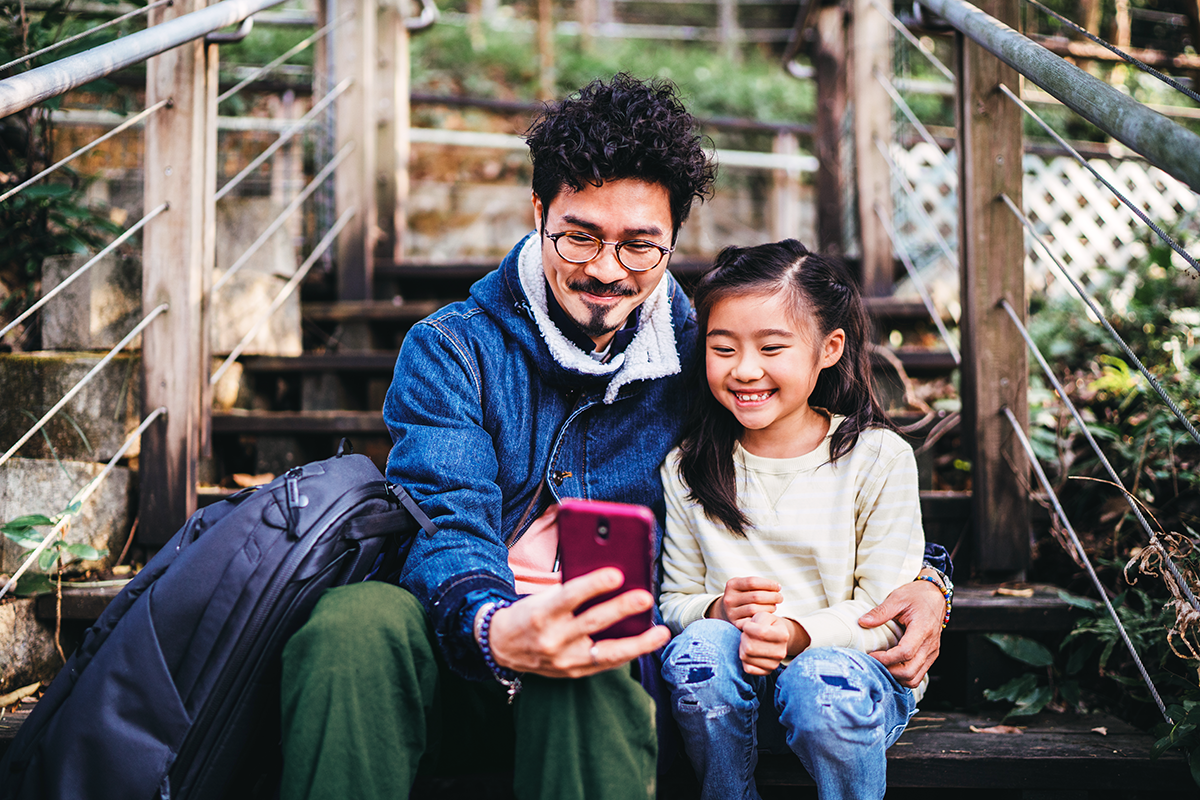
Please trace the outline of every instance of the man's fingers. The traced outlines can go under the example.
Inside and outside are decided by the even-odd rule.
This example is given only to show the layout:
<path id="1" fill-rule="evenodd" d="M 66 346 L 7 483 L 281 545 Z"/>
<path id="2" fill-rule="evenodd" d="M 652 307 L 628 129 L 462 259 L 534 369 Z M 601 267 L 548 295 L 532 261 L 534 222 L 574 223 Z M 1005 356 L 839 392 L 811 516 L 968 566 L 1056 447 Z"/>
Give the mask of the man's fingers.
<path id="1" fill-rule="evenodd" d="M 663 647 L 670 640 L 670 631 L 666 626 L 658 625 L 636 636 L 617 639 L 597 641 L 589 651 L 589 662 L 591 653 L 595 654 L 595 668 L 584 674 L 606 670 L 628 662 L 635 658 Z"/>
<path id="2" fill-rule="evenodd" d="M 729 621 L 734 622 L 738 620 L 752 618 L 760 613 L 773 614 L 778 606 L 771 604 L 767 605 L 759 604 L 750 604 L 752 605 L 737 606 L 729 611 Z"/>
<path id="3" fill-rule="evenodd" d="M 865 628 L 875 628 L 894 618 L 900 613 L 900 609 L 896 607 L 888 598 L 884 602 L 862 615 L 858 621 L 859 625 Z"/>
<path id="4" fill-rule="evenodd" d="M 561 608 L 572 612 L 581 605 L 594 598 L 617 589 L 622 585 L 623 576 L 619 569 L 611 567 L 605 567 L 567 581 L 562 584 L 559 597 Z"/>
<path id="5" fill-rule="evenodd" d="M 605 629 L 628 616 L 648 610 L 653 606 L 653 598 L 648 592 L 639 589 L 625 592 L 618 596 L 590 608 L 576 617 L 580 632 L 589 636 Z"/>
<path id="6" fill-rule="evenodd" d="M 740 592 L 764 591 L 771 592 L 780 592 L 781 586 L 778 582 L 765 577 L 755 576 L 745 576 L 730 579 L 726 584 L 726 590 L 732 590 Z"/>
<path id="7" fill-rule="evenodd" d="M 751 591 L 747 592 L 737 592 L 732 594 L 727 601 L 738 607 L 749 605 L 769 606 L 774 606 L 783 601 L 783 597 L 781 593 L 772 591 Z"/>

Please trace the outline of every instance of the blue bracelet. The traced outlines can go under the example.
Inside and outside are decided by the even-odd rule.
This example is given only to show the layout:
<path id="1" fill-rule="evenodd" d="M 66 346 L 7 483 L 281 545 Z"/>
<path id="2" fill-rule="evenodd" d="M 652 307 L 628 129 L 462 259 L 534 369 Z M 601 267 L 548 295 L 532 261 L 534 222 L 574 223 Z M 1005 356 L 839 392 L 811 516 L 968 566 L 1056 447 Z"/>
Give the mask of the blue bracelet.
<path id="1" fill-rule="evenodd" d="M 485 662 L 499 683 L 505 687 L 510 706 L 522 688 L 519 676 L 513 671 L 498 665 L 493 656 L 490 645 L 490 625 L 495 612 L 512 604 L 506 600 L 502 600 L 486 604 L 483 610 L 478 629 L 477 639 Z"/>

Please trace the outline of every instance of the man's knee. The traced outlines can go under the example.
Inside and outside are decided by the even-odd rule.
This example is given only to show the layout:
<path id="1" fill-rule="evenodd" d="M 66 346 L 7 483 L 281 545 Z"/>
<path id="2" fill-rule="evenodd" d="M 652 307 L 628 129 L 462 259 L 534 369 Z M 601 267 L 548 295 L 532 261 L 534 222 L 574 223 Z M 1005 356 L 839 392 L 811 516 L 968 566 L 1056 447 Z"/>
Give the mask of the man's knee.
<path id="1" fill-rule="evenodd" d="M 385 656 L 396 651 L 415 651 L 432 655 L 432 645 L 427 616 L 420 604 L 410 592 L 393 585 L 373 581 L 328 589 L 321 597 L 308 621 L 291 637 L 284 651 L 284 661 L 317 659 L 325 665 L 345 660 L 348 655 L 353 655 L 356 659 Z"/>

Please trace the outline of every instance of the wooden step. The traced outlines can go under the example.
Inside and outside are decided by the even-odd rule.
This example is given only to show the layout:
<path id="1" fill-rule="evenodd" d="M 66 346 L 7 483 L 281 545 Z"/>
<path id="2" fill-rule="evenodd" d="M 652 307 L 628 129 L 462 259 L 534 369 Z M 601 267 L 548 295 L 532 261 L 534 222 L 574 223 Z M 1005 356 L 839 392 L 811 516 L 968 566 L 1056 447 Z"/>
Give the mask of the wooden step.
<path id="1" fill-rule="evenodd" d="M 921 712 L 913 718 L 899 740 L 887 752 L 888 787 L 927 787 L 939 789 L 979 789 L 1106 791 L 1196 792 L 1184 757 L 1175 751 L 1153 761 L 1149 756 L 1153 738 L 1108 715 L 1077 715 L 1044 713 L 1028 719 L 1011 719 L 1005 724 L 1022 729 L 1021 733 L 975 733 L 1001 723 L 999 717 L 958 712 Z M 762 755 L 756 776 L 760 786 L 812 786 L 812 781 L 793 755 Z M 1106 734 L 1096 733 L 1095 728 L 1106 728 Z"/>
<path id="2" fill-rule="evenodd" d="M 1194 797 L 1196 789 L 1183 756 L 1174 750 L 1153 761 L 1149 756 L 1153 738 L 1112 717 L 1100 714 L 1083 716 L 1043 714 L 1028 719 L 1007 721 L 1021 733 L 978 733 L 1001 723 L 999 717 L 958 712 L 920 711 L 888 753 L 888 787 L 912 787 L 929 789 L 931 797 L 954 797 L 954 790 L 979 789 L 1045 792 L 1064 791 L 1072 798 L 1086 796 L 1085 792 L 1139 792 L 1138 797 L 1148 797 L 1147 789 L 1161 797 L 1168 793 Z M 813 782 L 793 754 L 762 754 L 755 778 L 767 797 L 774 797 L 776 787 L 811 787 Z M 0 717 L 0 757 L 4 753 L 32 709 L 28 705 Z M 476 788 L 468 778 L 461 782 L 469 793 L 458 793 L 454 781 L 439 780 L 436 795 L 420 784 L 412 796 L 448 800 L 472 795 Z M 684 795 L 664 785 L 664 793 L 676 798 Z"/>
<path id="3" fill-rule="evenodd" d="M 359 435 L 386 435 L 387 431 L 380 411 L 270 411 L 235 409 L 230 411 L 212 412 L 212 432 L 216 434 Z"/>

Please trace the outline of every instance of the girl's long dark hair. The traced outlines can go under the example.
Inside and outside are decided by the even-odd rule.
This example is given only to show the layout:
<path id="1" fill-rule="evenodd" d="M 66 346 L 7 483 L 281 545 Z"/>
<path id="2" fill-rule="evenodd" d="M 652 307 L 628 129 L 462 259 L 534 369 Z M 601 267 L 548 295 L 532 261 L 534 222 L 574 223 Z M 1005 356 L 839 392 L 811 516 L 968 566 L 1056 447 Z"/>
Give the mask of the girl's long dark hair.
<path id="1" fill-rule="evenodd" d="M 822 339 L 840 327 L 846 335 L 842 357 L 835 365 L 821 370 L 808 404 L 846 417 L 830 440 L 830 463 L 835 463 L 855 446 L 861 432 L 869 428 L 895 429 L 875 396 L 869 350 L 870 324 L 862 298 L 845 264 L 837 258 L 809 252 L 798 240 L 788 240 L 746 248 L 728 247 L 718 255 L 713 269 L 703 276 L 693 296 L 703 348 L 711 309 L 723 299 L 748 295 L 783 293 L 790 301 L 794 320 L 808 318 Z M 742 429 L 731 412 L 717 401 L 707 386 L 704 352 L 695 361 L 694 384 L 698 389 L 685 425 L 681 447 L 680 474 L 690 491 L 689 498 L 699 503 L 708 517 L 744 539 L 749 521 L 738 505 L 733 452 Z"/>

